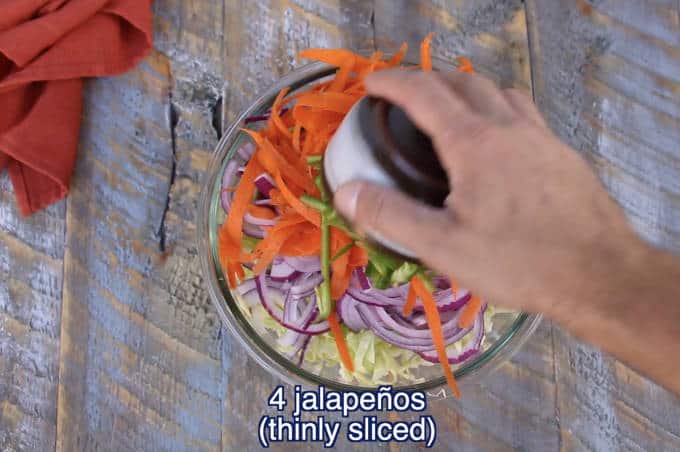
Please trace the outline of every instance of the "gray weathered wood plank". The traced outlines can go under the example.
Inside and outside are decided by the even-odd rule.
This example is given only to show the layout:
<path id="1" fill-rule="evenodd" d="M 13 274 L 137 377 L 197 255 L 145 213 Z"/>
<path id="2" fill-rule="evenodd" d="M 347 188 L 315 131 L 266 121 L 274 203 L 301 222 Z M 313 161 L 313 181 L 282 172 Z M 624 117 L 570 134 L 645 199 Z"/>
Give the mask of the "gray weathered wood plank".
<path id="1" fill-rule="evenodd" d="M 177 213 L 169 210 L 169 192 L 175 168 L 170 64 L 165 56 L 156 52 L 135 70 L 120 78 L 98 80 L 88 84 L 80 156 L 68 204 L 65 267 L 57 450 L 98 449 L 173 450 L 213 450 L 220 446 L 220 384 L 222 373 L 219 351 L 219 326 L 196 271 L 191 225 L 170 226 Z M 172 189 L 183 186 L 178 181 Z"/>
<path id="2" fill-rule="evenodd" d="M 555 2 L 543 0 L 527 0 L 536 100 L 555 132 L 589 160 L 614 198 L 620 203 L 641 235 L 654 244 L 676 252 L 680 251 L 678 236 L 680 229 L 680 146 L 680 20 L 680 5 L 675 1 L 604 0 L 596 2 Z M 680 447 L 679 400 L 674 396 L 612 358 L 574 339 L 556 328 L 554 334 L 557 390 L 561 429 L 561 445 L 563 449 L 616 450 L 673 450 Z"/>
<path id="3" fill-rule="evenodd" d="M 56 433 L 58 364 L 61 300 L 62 296 L 62 268 L 64 247 L 65 203 L 61 202 L 28 218 L 20 217 L 7 173 L 0 175 L 0 450 L 50 450 L 54 448 Z"/>

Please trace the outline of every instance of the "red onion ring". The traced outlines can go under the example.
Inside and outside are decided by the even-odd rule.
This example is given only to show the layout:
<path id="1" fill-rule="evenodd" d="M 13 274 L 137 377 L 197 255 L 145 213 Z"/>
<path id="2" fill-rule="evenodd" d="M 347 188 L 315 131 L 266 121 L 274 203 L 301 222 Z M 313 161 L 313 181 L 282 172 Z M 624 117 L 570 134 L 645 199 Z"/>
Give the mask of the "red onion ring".
<path id="1" fill-rule="evenodd" d="M 303 328 L 287 323 L 283 321 L 283 310 L 275 304 L 271 299 L 268 292 L 269 288 L 266 283 L 264 272 L 262 274 L 255 279 L 258 294 L 261 302 L 266 311 L 279 323 L 283 326 L 299 333 L 314 335 L 321 334 L 329 330 L 328 322 L 325 320 L 318 323 L 313 323 Z M 318 315 L 318 310 L 315 308 L 312 312 L 314 316 Z M 316 303 L 315 297 L 311 298 L 310 302 Z"/>

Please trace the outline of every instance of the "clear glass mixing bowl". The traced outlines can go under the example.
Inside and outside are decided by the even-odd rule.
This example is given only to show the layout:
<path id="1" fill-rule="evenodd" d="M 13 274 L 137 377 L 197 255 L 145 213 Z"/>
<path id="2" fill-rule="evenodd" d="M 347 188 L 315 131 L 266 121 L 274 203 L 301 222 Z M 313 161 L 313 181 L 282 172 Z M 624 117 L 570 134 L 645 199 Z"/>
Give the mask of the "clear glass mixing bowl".
<path id="1" fill-rule="evenodd" d="M 242 303 L 238 303 L 229 287 L 218 258 L 218 230 L 225 217 L 220 203 L 221 181 L 226 164 L 236 156 L 236 150 L 250 139 L 241 131 L 246 118 L 263 114 L 268 110 L 279 91 L 288 86 L 294 91 L 333 75 L 335 70 L 322 63 L 313 63 L 300 68 L 283 77 L 249 106 L 228 129 L 220 141 L 210 162 L 201 195 L 198 216 L 198 249 L 205 280 L 212 300 L 223 322 L 249 353 L 263 368 L 290 384 L 320 385 L 339 390 L 372 389 L 342 381 L 338 365 L 326 367 L 320 372 L 303 362 L 300 367 L 277 349 L 276 335 L 266 332 L 258 333 L 251 323 L 252 319 L 244 310 Z M 527 340 L 539 324 L 541 317 L 537 315 L 505 312 L 494 316 L 479 353 L 474 358 L 454 367 L 455 375 L 462 387 L 478 381 L 490 373 L 511 357 Z M 446 383 L 439 366 L 430 364 L 419 367 L 416 373 L 421 381 L 397 381 L 392 385 L 395 389 L 427 391 L 432 397 L 445 397 L 449 394 L 444 388 Z M 438 70 L 455 70 L 450 64 L 436 59 L 432 62 Z"/>

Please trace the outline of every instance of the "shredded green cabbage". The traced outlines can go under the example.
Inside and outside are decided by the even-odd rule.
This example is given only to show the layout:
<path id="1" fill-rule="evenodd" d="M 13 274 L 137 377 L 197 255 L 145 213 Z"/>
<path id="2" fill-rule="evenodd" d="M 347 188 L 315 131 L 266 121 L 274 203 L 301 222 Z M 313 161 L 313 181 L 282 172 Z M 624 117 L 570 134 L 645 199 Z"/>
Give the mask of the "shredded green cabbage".
<path id="1" fill-rule="evenodd" d="M 342 365 L 334 339 L 329 332 L 311 337 L 306 352 L 303 368 L 316 374 L 323 374 L 323 371 L 338 372 L 341 380 L 346 383 L 357 383 L 364 386 L 374 387 L 382 385 L 392 385 L 402 382 L 419 383 L 425 379 L 418 376 L 417 369 L 423 366 L 437 365 L 424 360 L 418 354 L 392 345 L 382 340 L 369 330 L 354 332 L 342 325 L 346 341 L 354 366 L 354 373 L 347 372 Z M 261 336 L 268 332 L 279 338 L 290 331 L 270 316 L 258 300 L 247 300 L 243 297 L 235 296 L 236 300 L 244 314 L 250 317 L 252 326 Z M 492 329 L 493 317 L 500 313 L 514 313 L 488 305 L 485 315 L 485 328 L 487 335 Z M 468 334 L 464 338 L 448 347 L 448 349 L 460 353 L 465 345 L 474 338 L 472 334 Z M 285 347 L 277 341 L 276 346 L 278 351 L 282 353 L 292 352 L 293 347 Z M 283 300 L 276 300 L 280 305 Z"/>

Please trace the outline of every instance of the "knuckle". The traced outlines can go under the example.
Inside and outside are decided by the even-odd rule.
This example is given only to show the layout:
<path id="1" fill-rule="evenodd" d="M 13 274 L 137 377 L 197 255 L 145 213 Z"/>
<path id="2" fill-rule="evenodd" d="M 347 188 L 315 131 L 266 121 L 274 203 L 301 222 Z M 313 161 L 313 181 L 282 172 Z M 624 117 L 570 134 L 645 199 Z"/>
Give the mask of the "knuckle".
<path id="1" fill-rule="evenodd" d="M 481 144 L 489 140 L 497 127 L 489 121 L 480 116 L 474 115 L 461 121 L 456 127 L 447 129 L 440 138 L 440 146 L 446 150 L 465 148 Z"/>

